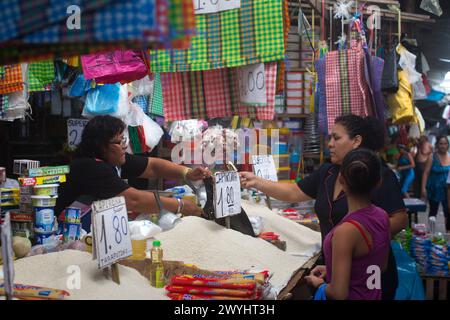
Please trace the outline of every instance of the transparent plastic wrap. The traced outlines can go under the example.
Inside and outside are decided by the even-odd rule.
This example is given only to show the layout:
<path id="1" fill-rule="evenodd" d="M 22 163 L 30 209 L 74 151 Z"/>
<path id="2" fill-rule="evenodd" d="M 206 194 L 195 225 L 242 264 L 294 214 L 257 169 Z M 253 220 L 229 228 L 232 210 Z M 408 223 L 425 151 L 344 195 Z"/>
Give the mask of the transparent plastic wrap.
<path id="1" fill-rule="evenodd" d="M 437 16 L 441 16 L 443 12 L 439 2 L 439 0 L 422 0 L 420 7 L 420 8 Z"/>

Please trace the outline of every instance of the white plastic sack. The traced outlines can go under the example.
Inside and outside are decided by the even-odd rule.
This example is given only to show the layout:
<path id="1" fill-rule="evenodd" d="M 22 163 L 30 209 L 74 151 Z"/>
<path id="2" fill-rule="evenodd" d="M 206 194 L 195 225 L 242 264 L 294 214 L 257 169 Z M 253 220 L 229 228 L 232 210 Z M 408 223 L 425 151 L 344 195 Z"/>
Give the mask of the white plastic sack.
<path id="1" fill-rule="evenodd" d="M 116 113 L 110 114 L 113 116 L 122 119 L 120 120 L 124 120 L 127 115 L 129 111 L 129 110 L 128 90 L 127 85 L 121 85 L 120 88 L 120 93 L 119 98 L 118 109 Z"/>
<path id="2" fill-rule="evenodd" d="M 425 121 L 420 111 L 416 106 L 415 109 L 415 113 L 417 117 L 419 124 L 418 122 L 420 132 L 423 133 L 425 130 Z"/>
<path id="3" fill-rule="evenodd" d="M 419 125 L 415 123 L 412 123 L 409 128 L 408 137 L 414 139 L 419 139 L 420 137 L 420 132 Z"/>
<path id="4" fill-rule="evenodd" d="M 140 221 L 130 221 L 129 223 L 129 227 L 131 234 L 131 240 L 142 240 L 151 238 L 158 234 L 162 232 L 162 228 L 148 220 L 142 220 Z"/>
<path id="5" fill-rule="evenodd" d="M 150 80 L 149 76 L 148 75 L 143 78 L 139 80 L 134 81 L 129 84 L 129 90 L 131 94 L 131 98 L 138 96 L 144 96 L 151 95 L 153 92 L 153 80 Z"/>

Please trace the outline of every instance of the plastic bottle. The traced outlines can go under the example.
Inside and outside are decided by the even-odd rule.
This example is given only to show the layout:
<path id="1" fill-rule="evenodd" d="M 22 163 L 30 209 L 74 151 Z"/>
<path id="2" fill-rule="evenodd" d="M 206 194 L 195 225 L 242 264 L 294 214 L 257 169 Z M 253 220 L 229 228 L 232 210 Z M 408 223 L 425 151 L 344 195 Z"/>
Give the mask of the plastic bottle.
<path id="1" fill-rule="evenodd" d="M 164 276 L 163 257 L 163 249 L 161 248 L 161 244 L 159 240 L 153 241 L 153 246 L 151 250 L 151 266 L 150 281 L 151 285 L 157 288 L 163 288 L 165 284 Z"/>

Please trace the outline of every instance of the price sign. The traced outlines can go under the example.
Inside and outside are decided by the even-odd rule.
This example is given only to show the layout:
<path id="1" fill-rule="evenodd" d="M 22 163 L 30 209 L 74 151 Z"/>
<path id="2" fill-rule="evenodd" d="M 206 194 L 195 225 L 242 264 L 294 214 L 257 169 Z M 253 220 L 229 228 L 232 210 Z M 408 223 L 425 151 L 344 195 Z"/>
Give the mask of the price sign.
<path id="1" fill-rule="evenodd" d="M 77 147 L 81 140 L 82 133 L 88 121 L 89 120 L 83 119 L 68 119 L 67 122 L 67 129 L 68 145 L 70 149 L 74 149 Z"/>
<path id="2" fill-rule="evenodd" d="M 8 300 L 12 299 L 13 291 L 14 270 L 13 261 L 13 253 L 11 232 L 10 215 L 8 211 L 3 218 L 3 221 L 0 216 L 0 220 L 2 220 L 0 230 L 1 234 L 1 238 L 2 250 L 1 250 L 3 262 L 4 286 L 5 294 Z"/>
<path id="3" fill-rule="evenodd" d="M 97 258 L 99 268 L 103 268 L 132 255 L 132 249 L 130 232 L 128 226 L 127 210 L 124 197 L 116 197 L 109 199 L 96 201 L 92 204 L 93 228 L 93 233 L 95 248 L 93 251 L 94 259 Z"/>
<path id="4" fill-rule="evenodd" d="M 267 105 L 267 95 L 266 88 L 265 69 L 263 63 L 256 64 L 240 67 L 238 72 L 239 76 L 240 99 L 243 104 L 259 105 L 263 106 Z"/>
<path id="5" fill-rule="evenodd" d="M 202 14 L 215 13 L 228 10 L 239 8 L 241 7 L 241 0 L 193 0 L 195 14 Z"/>
<path id="6" fill-rule="evenodd" d="M 252 156 L 253 164 L 253 170 L 255 174 L 257 176 L 267 180 L 274 181 L 278 181 L 277 173 L 275 163 L 272 155 L 262 155 L 258 156 Z"/>
<path id="7" fill-rule="evenodd" d="M 226 172 L 218 172 L 214 174 L 215 180 L 214 196 L 215 210 L 216 218 L 221 218 L 234 215 L 241 213 L 241 196 L 240 181 L 239 177 L 238 172 L 234 171 L 228 171 Z"/>

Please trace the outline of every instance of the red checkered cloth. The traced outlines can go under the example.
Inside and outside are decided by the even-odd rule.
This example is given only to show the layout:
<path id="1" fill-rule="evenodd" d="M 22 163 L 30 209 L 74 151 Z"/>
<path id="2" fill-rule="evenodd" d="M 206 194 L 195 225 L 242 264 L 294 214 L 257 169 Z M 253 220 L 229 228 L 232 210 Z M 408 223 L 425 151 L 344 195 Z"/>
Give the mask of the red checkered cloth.
<path id="1" fill-rule="evenodd" d="M 0 78 L 0 94 L 5 94 L 9 93 L 23 90 L 23 82 L 21 64 L 14 64 L 12 65 L 8 65 L 4 66 L 5 74 L 3 78 Z"/>
<path id="2" fill-rule="evenodd" d="M 334 51 L 329 52 L 326 56 L 325 69 L 326 78 L 325 83 L 328 131 L 330 133 L 336 118 L 342 115 L 352 113 L 358 115 L 365 116 L 369 114 L 368 111 L 372 109 L 368 86 L 364 74 L 364 51 L 360 48 L 353 48 L 348 50 Z"/>
<path id="3" fill-rule="evenodd" d="M 256 118 L 259 120 L 273 120 L 275 115 L 275 100 L 277 81 L 277 62 L 264 63 L 265 67 L 266 95 L 267 95 L 267 105 L 262 107 L 260 106 L 250 106 L 247 104 L 241 104 L 240 101 L 239 82 L 238 77 L 238 68 L 234 68 L 232 75 L 232 82 L 234 83 L 232 95 L 232 100 L 237 102 L 238 106 L 233 109 L 233 115 L 238 115 L 241 117 L 245 117 Z"/>
<path id="4" fill-rule="evenodd" d="M 206 105 L 206 111 L 208 118 L 231 117 L 232 115 L 231 105 L 230 90 L 229 83 L 227 75 L 228 69 L 214 69 L 216 70 L 203 71 L 204 89 Z"/>
<path id="5" fill-rule="evenodd" d="M 161 73 L 161 81 L 163 89 L 164 109 L 165 120 L 168 121 L 182 120 L 186 119 L 185 107 L 185 103 L 183 99 L 183 88 L 182 73 Z"/>

